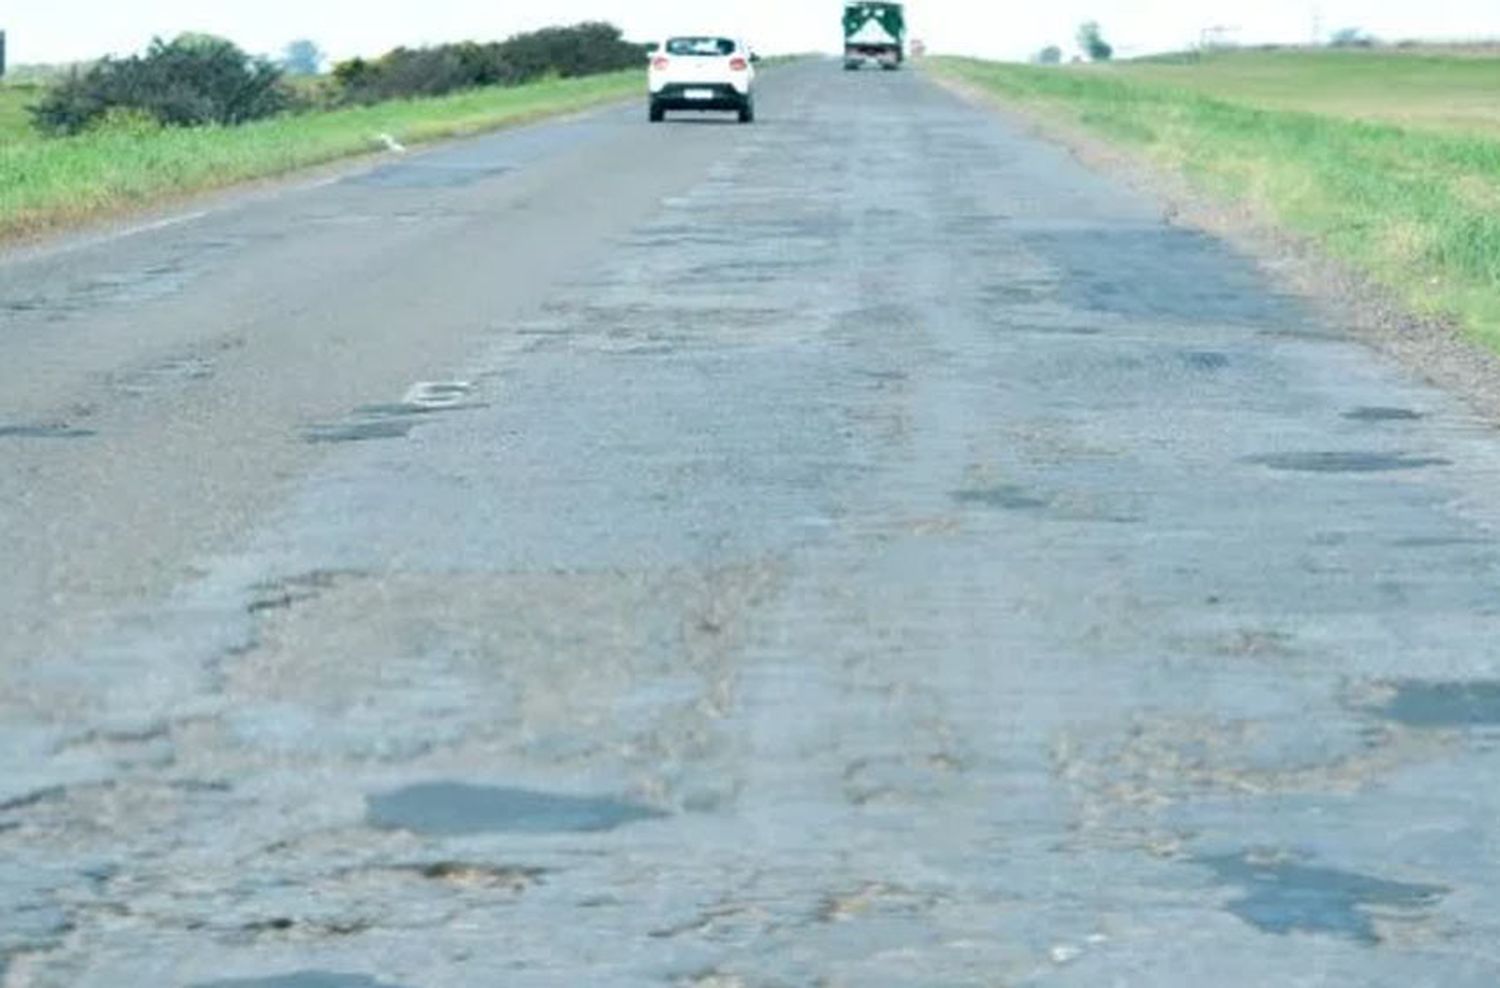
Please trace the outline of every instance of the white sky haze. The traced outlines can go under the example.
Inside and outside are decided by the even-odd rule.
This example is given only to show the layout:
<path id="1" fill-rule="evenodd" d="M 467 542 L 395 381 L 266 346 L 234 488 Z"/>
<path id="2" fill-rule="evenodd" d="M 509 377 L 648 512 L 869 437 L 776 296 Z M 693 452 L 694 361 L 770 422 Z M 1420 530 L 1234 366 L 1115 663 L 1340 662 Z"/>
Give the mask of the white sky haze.
<path id="1" fill-rule="evenodd" d="M 138 50 L 153 36 L 193 30 L 225 35 L 255 53 L 276 53 L 291 39 L 309 37 L 337 57 L 384 52 L 392 47 L 464 39 L 497 39 L 532 27 L 591 19 L 611 20 L 638 40 L 673 31 L 720 30 L 741 33 L 765 52 L 836 49 L 842 0 L 553 0 L 549 3 L 466 0 L 407 2 L 353 0 L 0 0 L 0 27 L 9 30 L 11 63 L 70 61 Z M 1193 42 L 1205 26 L 1224 25 L 1239 29 L 1232 35 L 1244 43 L 1308 41 L 1317 22 L 1327 31 L 1357 25 L 1383 38 L 1471 39 L 1500 37 L 1500 0 L 1126 0 L 1049 0 L 1045 3 L 968 0 L 913 0 L 907 3 L 913 36 L 923 38 L 936 51 L 1018 59 L 1051 42 L 1069 48 L 1078 22 L 1099 19 L 1109 40 L 1125 54 L 1182 48 Z"/>

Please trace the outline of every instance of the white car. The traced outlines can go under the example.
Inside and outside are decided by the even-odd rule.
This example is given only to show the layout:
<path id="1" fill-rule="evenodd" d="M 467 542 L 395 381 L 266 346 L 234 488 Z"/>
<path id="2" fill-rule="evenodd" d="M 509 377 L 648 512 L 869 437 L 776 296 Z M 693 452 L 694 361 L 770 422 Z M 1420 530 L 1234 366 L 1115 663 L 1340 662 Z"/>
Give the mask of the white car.
<path id="1" fill-rule="evenodd" d="M 667 112 L 675 110 L 719 110 L 736 112 L 741 123 L 752 123 L 755 118 L 754 89 L 756 55 L 739 39 L 713 35 L 685 35 L 671 37 L 651 49 L 649 76 L 649 119 L 653 122 L 663 121 Z"/>

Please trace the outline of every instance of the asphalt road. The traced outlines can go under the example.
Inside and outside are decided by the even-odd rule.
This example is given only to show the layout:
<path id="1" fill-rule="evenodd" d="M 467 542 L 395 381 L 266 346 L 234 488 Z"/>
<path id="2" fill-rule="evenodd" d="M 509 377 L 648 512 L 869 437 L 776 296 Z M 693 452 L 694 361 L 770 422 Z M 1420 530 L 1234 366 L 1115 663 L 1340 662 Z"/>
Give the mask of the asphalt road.
<path id="1" fill-rule="evenodd" d="M 1218 241 L 1165 223 L 1159 207 L 911 73 L 848 75 L 822 62 L 767 74 L 758 125 L 646 124 L 643 105 L 528 128 L 219 200 L 192 214 L 11 253 L 0 265 L 0 983 L 6 988 L 447 988 L 451 986 L 1492 986 L 1500 982 L 1500 483 L 1500 445 L 1491 426 L 1342 335 Z"/>

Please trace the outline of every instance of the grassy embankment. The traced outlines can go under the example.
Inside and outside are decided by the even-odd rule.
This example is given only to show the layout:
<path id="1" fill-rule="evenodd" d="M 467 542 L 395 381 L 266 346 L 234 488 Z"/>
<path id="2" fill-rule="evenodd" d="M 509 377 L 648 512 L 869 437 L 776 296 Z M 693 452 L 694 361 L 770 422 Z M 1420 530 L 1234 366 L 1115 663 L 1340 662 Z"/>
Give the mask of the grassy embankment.
<path id="1" fill-rule="evenodd" d="M 1139 151 L 1164 168 L 1183 173 L 1203 190 L 1249 203 L 1258 214 L 1305 236 L 1390 289 L 1417 312 L 1452 317 L 1479 340 L 1500 350 L 1500 58 L 1424 53 L 1286 51 L 1232 53 L 1087 67 L 1043 68 L 955 59 L 932 59 L 932 70 Z"/>
<path id="2" fill-rule="evenodd" d="M 29 129 L 23 106 L 36 97 L 31 90 L 0 87 L 0 237 L 30 233 L 171 198 L 269 176 L 377 150 L 376 134 L 387 133 L 406 144 L 416 144 L 579 110 L 643 92 L 643 73 L 629 71 L 587 78 L 547 81 L 519 87 L 478 90 L 434 99 L 402 101 L 283 117 L 235 128 L 104 130 L 71 138 L 43 139 Z"/>

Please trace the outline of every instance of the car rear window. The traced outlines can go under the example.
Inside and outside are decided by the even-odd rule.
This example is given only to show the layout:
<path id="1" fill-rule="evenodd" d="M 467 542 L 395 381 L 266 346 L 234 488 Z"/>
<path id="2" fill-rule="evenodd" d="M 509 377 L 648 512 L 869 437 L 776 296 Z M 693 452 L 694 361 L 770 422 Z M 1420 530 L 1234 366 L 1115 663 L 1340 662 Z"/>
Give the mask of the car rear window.
<path id="1" fill-rule="evenodd" d="M 731 39 L 711 37 L 685 37 L 669 39 L 665 47 L 669 55 L 680 56 L 721 57 L 733 54 L 736 49 L 736 43 Z"/>

